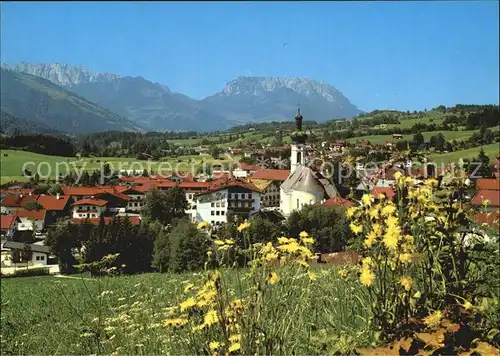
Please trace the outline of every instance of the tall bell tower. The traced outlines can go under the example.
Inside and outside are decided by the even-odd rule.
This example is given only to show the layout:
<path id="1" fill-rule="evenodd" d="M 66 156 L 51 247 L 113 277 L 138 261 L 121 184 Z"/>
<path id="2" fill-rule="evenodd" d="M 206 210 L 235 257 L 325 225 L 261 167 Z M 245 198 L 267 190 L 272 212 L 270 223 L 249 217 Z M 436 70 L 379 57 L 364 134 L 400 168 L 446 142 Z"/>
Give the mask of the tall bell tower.
<path id="1" fill-rule="evenodd" d="M 305 143 L 307 138 L 307 134 L 303 131 L 302 127 L 302 123 L 303 117 L 300 112 L 300 107 L 295 118 L 296 129 L 291 136 L 292 140 L 291 147 L 291 155 L 290 159 L 291 165 L 291 169 L 290 174 L 293 174 L 296 169 L 299 165 L 305 166 L 305 156 L 306 152 L 305 147 Z"/>

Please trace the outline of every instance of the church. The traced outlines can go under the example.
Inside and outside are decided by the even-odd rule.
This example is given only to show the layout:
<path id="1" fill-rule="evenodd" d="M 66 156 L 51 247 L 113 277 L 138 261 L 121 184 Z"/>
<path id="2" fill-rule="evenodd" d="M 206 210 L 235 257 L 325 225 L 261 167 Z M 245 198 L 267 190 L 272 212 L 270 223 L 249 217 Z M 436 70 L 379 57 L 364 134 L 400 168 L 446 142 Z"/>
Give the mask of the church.
<path id="1" fill-rule="evenodd" d="M 287 179 L 280 185 L 280 209 L 285 217 L 289 216 L 292 211 L 299 210 L 306 205 L 321 203 L 330 198 L 338 196 L 338 192 L 334 185 L 318 171 L 313 170 L 306 166 L 306 145 L 307 135 L 302 129 L 302 122 L 303 118 L 299 109 L 295 118 L 296 130 L 292 133 L 291 154 L 290 160 L 291 164 L 290 173 Z"/>

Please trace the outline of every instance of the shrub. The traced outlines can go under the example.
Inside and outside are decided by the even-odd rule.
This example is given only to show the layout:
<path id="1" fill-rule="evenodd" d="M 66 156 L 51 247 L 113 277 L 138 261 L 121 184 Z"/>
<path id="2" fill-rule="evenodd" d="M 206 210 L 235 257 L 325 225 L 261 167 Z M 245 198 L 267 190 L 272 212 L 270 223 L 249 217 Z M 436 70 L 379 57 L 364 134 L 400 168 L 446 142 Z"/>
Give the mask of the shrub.
<path id="1" fill-rule="evenodd" d="M 47 267 L 41 267 L 39 268 L 21 269 L 14 271 L 13 276 L 16 277 L 27 277 L 38 276 L 49 275 L 51 270 Z"/>

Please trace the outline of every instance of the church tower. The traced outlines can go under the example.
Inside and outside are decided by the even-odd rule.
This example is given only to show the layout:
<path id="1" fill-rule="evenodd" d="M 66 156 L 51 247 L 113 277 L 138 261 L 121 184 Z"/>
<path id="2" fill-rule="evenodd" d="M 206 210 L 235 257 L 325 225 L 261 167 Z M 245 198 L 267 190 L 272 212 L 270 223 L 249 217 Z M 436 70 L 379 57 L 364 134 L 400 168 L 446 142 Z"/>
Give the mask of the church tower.
<path id="1" fill-rule="evenodd" d="M 295 118 L 296 129 L 291 136 L 292 140 L 291 147 L 291 155 L 290 159 L 291 165 L 290 174 L 293 174 L 296 169 L 299 165 L 305 166 L 305 154 L 306 156 L 305 144 L 307 137 L 306 133 L 302 129 L 302 122 L 303 118 L 300 112 L 300 107 Z"/>

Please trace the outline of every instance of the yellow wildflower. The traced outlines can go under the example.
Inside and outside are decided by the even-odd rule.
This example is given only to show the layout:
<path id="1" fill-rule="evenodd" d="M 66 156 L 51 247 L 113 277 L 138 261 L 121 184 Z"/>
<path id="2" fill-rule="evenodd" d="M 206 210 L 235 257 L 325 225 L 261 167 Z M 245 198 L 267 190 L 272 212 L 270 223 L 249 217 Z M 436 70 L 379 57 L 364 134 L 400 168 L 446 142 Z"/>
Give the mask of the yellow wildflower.
<path id="1" fill-rule="evenodd" d="M 277 284 L 280 280 L 280 279 L 276 272 L 271 272 L 269 276 L 268 283 L 272 285 Z"/>
<path id="2" fill-rule="evenodd" d="M 209 228 L 209 226 L 210 226 L 208 222 L 204 221 L 199 223 L 198 222 L 197 229 L 202 229 Z"/>
<path id="3" fill-rule="evenodd" d="M 368 257 L 363 258 L 362 263 L 363 266 L 372 266 L 374 265 L 373 260 L 372 258 L 368 256 Z"/>
<path id="4" fill-rule="evenodd" d="M 241 335 L 239 334 L 234 334 L 229 337 L 229 341 L 232 343 L 237 343 L 241 342 Z"/>
<path id="5" fill-rule="evenodd" d="M 211 341 L 213 342 L 210 342 L 209 347 L 211 351 L 217 350 L 221 346 L 220 342 L 215 341 Z"/>
<path id="6" fill-rule="evenodd" d="M 283 237 L 279 237 L 278 239 L 278 243 L 281 244 L 287 244 L 294 241 L 296 240 L 292 238 Z"/>
<path id="7" fill-rule="evenodd" d="M 210 310 L 205 314 L 204 319 L 204 325 L 206 326 L 210 326 L 218 322 L 218 316 L 215 310 Z"/>
<path id="8" fill-rule="evenodd" d="M 370 271 L 369 267 L 363 267 L 362 270 L 360 277 L 360 280 L 363 285 L 367 287 L 370 287 L 373 283 L 375 276 L 371 270 Z"/>
<path id="9" fill-rule="evenodd" d="M 170 327 L 172 326 L 176 327 L 185 325 L 188 321 L 186 318 L 175 318 L 173 319 L 168 319 L 164 322 L 164 326 L 166 327 Z"/>
<path id="10" fill-rule="evenodd" d="M 356 234 L 360 234 L 363 230 L 363 226 L 361 225 L 359 225 L 353 222 L 351 222 L 350 225 L 350 229 Z"/>
<path id="11" fill-rule="evenodd" d="M 305 231 L 301 231 L 303 232 L 300 232 L 299 237 L 302 238 L 306 238 L 310 235 Z"/>
<path id="12" fill-rule="evenodd" d="M 241 309 L 243 308 L 243 304 L 241 299 L 236 299 L 232 301 L 231 300 L 231 304 L 232 308 L 237 309 Z"/>
<path id="13" fill-rule="evenodd" d="M 245 222 L 244 222 L 237 227 L 239 228 L 237 228 L 239 232 L 240 232 L 248 228 L 249 226 L 250 228 L 250 224 L 249 222 L 245 220 Z"/>
<path id="14" fill-rule="evenodd" d="M 307 273 L 309 277 L 309 278 L 311 281 L 315 281 L 317 279 L 317 275 L 313 272 L 309 270 L 308 269 Z"/>
<path id="15" fill-rule="evenodd" d="M 311 237 L 306 237 L 301 239 L 302 243 L 307 244 L 312 244 L 314 243 L 314 239 Z"/>
<path id="16" fill-rule="evenodd" d="M 234 244 L 234 240 L 230 239 L 226 239 L 225 242 L 225 243 L 229 245 L 233 245 Z"/>
<path id="17" fill-rule="evenodd" d="M 240 350 L 241 346 L 240 343 L 235 343 L 230 345 L 228 351 L 230 352 L 234 352 Z"/>
<path id="18" fill-rule="evenodd" d="M 196 302 L 194 298 L 192 296 L 185 301 L 181 303 L 180 304 L 180 308 L 181 312 L 185 310 L 189 309 L 196 305 Z"/>
<path id="19" fill-rule="evenodd" d="M 184 289 L 184 293 L 186 293 L 191 290 L 194 286 L 194 285 L 190 283 L 191 284 L 187 284 Z"/>
<path id="20" fill-rule="evenodd" d="M 372 202 L 371 199 L 371 195 L 369 194 L 364 194 L 361 199 L 362 204 L 366 206 L 370 206 Z"/>
<path id="21" fill-rule="evenodd" d="M 394 173 L 394 177 L 397 181 L 398 180 L 401 178 L 402 174 L 402 173 L 398 171 Z"/>
<path id="22" fill-rule="evenodd" d="M 434 328 L 439 326 L 441 321 L 442 315 L 441 311 L 436 311 L 434 312 L 428 316 L 423 320 L 426 325 L 430 328 Z"/>
<path id="23" fill-rule="evenodd" d="M 293 253 L 299 250 L 299 246 L 297 242 L 295 241 L 290 242 L 290 243 L 279 246 L 278 245 L 278 249 L 284 252 Z"/>
<path id="24" fill-rule="evenodd" d="M 376 207 L 372 207 L 374 208 L 370 209 L 369 213 L 368 213 L 371 219 L 378 219 L 379 215 L 379 209 Z"/>
<path id="25" fill-rule="evenodd" d="M 270 262 L 275 260 L 279 257 L 278 253 L 273 251 L 274 252 L 270 252 L 264 255 L 263 257 L 265 261 Z"/>
<path id="26" fill-rule="evenodd" d="M 473 308 L 473 304 L 470 302 L 466 300 L 464 304 L 463 303 L 463 307 L 467 310 L 469 310 Z"/>
<path id="27" fill-rule="evenodd" d="M 337 271 L 338 275 L 342 278 L 346 278 L 347 276 L 347 271 L 345 269 L 341 269 Z"/>
<path id="28" fill-rule="evenodd" d="M 399 255 L 399 261 L 403 263 L 407 263 L 411 261 L 411 259 L 412 255 L 409 253 L 403 253 Z"/>
<path id="29" fill-rule="evenodd" d="M 218 240 L 218 239 L 214 241 L 215 244 L 219 246 L 221 246 L 225 245 L 225 242 L 221 240 Z"/>
<path id="30" fill-rule="evenodd" d="M 430 186 L 437 186 L 438 182 L 436 179 L 432 178 L 430 179 L 428 179 L 424 181 L 424 184 Z"/>
<path id="31" fill-rule="evenodd" d="M 381 192 L 378 196 L 378 198 L 381 202 L 382 201 L 386 198 L 386 195 L 382 193 Z"/>
<path id="32" fill-rule="evenodd" d="M 347 209 L 346 214 L 348 218 L 349 216 L 349 218 L 353 216 L 357 209 L 356 207 L 351 207 Z"/>
<path id="33" fill-rule="evenodd" d="M 392 215 L 396 212 L 396 208 L 392 203 L 390 204 L 389 204 L 384 207 L 381 212 L 382 216 L 388 216 Z"/>
<path id="34" fill-rule="evenodd" d="M 407 292 L 408 291 L 411 289 L 412 283 L 411 279 L 408 277 L 402 277 L 400 281 L 401 284 Z"/>
<path id="35" fill-rule="evenodd" d="M 207 250 L 207 256 L 210 257 L 211 257 L 213 253 L 210 249 L 208 252 Z"/>
<path id="36" fill-rule="evenodd" d="M 411 177 L 405 177 L 404 182 L 407 185 L 413 185 L 415 182 L 415 180 Z"/>
<path id="37" fill-rule="evenodd" d="M 394 250 L 397 248 L 398 242 L 399 237 L 397 228 L 389 228 L 383 238 L 383 241 L 387 248 L 390 249 Z"/>
<path id="38" fill-rule="evenodd" d="M 375 241 L 377 237 L 376 233 L 373 230 L 369 232 L 364 242 L 364 243 L 367 248 L 371 248 L 371 247 Z"/>

